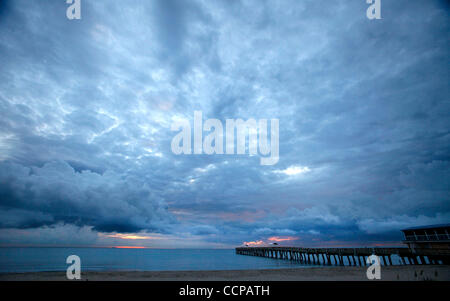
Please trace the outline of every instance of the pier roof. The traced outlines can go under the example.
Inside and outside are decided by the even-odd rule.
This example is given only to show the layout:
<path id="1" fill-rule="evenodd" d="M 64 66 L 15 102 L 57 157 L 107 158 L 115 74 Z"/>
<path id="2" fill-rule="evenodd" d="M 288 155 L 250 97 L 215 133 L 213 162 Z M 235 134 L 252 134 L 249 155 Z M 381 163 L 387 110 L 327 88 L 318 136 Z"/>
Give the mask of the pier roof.
<path id="1" fill-rule="evenodd" d="M 433 225 L 419 226 L 407 228 L 400 230 L 403 231 L 414 230 L 431 229 L 445 228 L 449 228 L 450 227 L 450 223 L 446 223 L 448 224 L 437 224 Z"/>

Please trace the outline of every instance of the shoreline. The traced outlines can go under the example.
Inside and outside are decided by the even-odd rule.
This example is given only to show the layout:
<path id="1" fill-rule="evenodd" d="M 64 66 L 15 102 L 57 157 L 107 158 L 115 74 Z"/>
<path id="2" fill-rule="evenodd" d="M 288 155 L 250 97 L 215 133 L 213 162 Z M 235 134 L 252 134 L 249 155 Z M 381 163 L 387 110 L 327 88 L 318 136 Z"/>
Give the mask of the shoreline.
<path id="1" fill-rule="evenodd" d="M 81 281 L 368 281 L 366 275 L 367 267 L 351 266 L 346 266 L 342 267 L 322 267 L 300 268 L 272 269 L 250 270 L 214 270 L 192 271 L 86 271 L 81 273 Z M 406 266 L 381 266 L 381 281 L 450 281 L 450 265 L 408 265 Z M 65 271 L 56 271 L 52 272 L 0 273 L 0 281 L 63 281 L 67 280 Z"/>

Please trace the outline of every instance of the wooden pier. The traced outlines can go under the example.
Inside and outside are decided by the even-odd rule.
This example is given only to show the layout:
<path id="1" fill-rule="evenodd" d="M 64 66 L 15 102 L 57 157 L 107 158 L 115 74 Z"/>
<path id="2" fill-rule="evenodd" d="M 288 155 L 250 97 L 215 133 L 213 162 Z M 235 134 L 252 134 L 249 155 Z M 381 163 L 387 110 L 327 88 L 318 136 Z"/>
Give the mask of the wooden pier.
<path id="1" fill-rule="evenodd" d="M 450 250 L 436 249 L 417 249 L 415 250 L 407 248 L 310 248 L 288 247 L 238 247 L 235 254 L 255 256 L 296 261 L 301 263 L 327 265 L 355 265 L 363 266 L 367 265 L 367 258 L 373 255 L 377 255 L 380 259 L 380 265 L 393 265 L 392 255 L 399 256 L 402 265 L 413 264 L 450 264 Z"/>

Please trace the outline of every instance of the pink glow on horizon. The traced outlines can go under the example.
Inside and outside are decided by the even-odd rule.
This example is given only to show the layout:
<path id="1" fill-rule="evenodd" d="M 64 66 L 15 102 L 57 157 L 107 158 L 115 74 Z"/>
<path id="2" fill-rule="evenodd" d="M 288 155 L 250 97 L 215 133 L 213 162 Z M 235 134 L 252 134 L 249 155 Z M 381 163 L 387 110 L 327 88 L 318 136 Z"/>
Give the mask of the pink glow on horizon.
<path id="1" fill-rule="evenodd" d="M 144 249 L 147 247 L 141 246 L 115 246 L 112 248 L 127 249 Z"/>
<path id="2" fill-rule="evenodd" d="M 300 237 L 288 236 L 273 236 L 268 238 L 268 241 L 280 242 L 287 241 L 292 241 L 300 239 L 298 238 Z"/>
<path id="3" fill-rule="evenodd" d="M 265 245 L 264 241 L 260 240 L 256 241 L 245 242 L 243 243 L 244 245 L 253 246 L 260 246 Z"/>
<path id="4" fill-rule="evenodd" d="M 155 236 L 151 236 L 136 234 L 123 234 L 119 233 L 113 234 L 106 234 L 100 233 L 99 235 L 103 237 L 114 238 L 124 239 L 129 240 L 146 240 L 157 239 L 161 239 L 161 237 Z"/>

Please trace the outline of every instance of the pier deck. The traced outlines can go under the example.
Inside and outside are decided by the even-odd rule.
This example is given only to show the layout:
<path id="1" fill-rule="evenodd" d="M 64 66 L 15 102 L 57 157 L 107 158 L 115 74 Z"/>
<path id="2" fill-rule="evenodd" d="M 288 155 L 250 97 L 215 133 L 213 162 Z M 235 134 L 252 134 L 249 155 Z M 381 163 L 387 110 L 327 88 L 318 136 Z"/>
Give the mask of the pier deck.
<path id="1" fill-rule="evenodd" d="M 296 261 L 310 264 L 333 265 L 343 265 L 346 263 L 349 265 L 357 265 L 362 266 L 368 265 L 367 258 L 372 255 L 377 255 L 380 259 L 380 264 L 385 265 L 393 265 L 392 256 L 396 255 L 400 258 L 402 265 L 411 264 L 450 264 L 450 250 L 442 249 L 417 249 L 415 250 L 407 248 L 313 248 L 287 247 L 277 247 L 240 247 L 236 248 L 236 254 L 282 259 Z"/>

